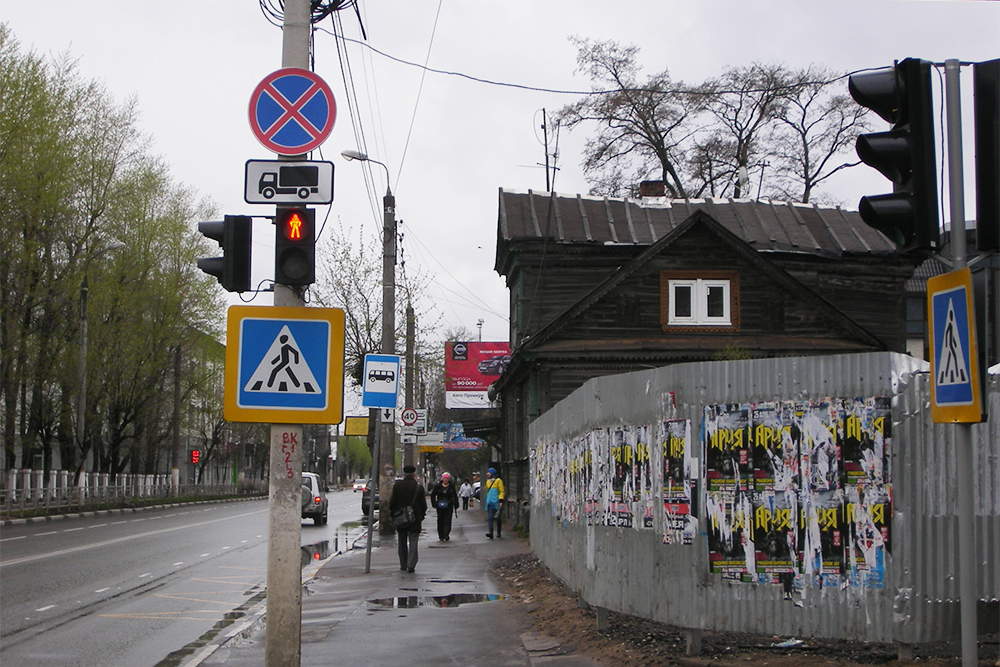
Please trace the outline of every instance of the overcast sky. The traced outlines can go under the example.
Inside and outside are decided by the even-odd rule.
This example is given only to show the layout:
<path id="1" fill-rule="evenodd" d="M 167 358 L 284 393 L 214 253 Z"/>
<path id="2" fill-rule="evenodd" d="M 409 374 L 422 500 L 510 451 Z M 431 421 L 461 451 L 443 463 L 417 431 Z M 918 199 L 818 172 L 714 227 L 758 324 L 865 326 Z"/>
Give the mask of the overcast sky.
<path id="1" fill-rule="evenodd" d="M 796 69 L 816 62 L 842 72 L 891 65 L 894 59 L 918 57 L 937 62 L 950 58 L 974 62 L 1000 57 L 1000 3 L 987 1 L 820 0 L 643 0 L 616 2 L 585 0 L 358 0 L 368 45 L 395 58 L 473 77 L 531 87 L 574 91 L 589 90 L 590 81 L 575 72 L 576 49 L 567 38 L 576 36 L 638 45 L 644 75 L 668 69 L 674 80 L 695 83 L 752 61 L 779 62 Z M 335 162 L 335 197 L 327 224 L 375 235 L 380 231 L 384 170 L 373 167 L 374 184 L 366 184 L 360 164 L 341 159 L 341 150 L 361 148 L 389 166 L 408 270 L 421 269 L 434 276 L 429 295 L 447 327 L 463 326 L 474 333 L 481 317 L 483 340 L 508 339 L 507 294 L 502 277 L 493 272 L 499 188 L 545 190 L 540 110 L 552 113 L 580 96 L 491 85 L 395 62 L 356 43 L 341 44 L 363 127 L 352 124 L 333 22 L 327 19 L 315 39 L 315 70 L 333 89 L 339 109 L 333 134 L 313 156 Z M 254 86 L 281 65 L 281 31 L 266 20 L 256 0 L 88 0 L 81 2 L 2 0 L 0 16 L 23 46 L 44 55 L 72 54 L 85 78 L 103 80 L 118 101 L 135 95 L 142 111 L 142 128 L 153 138 L 152 150 L 171 164 L 173 176 L 216 202 L 220 213 L 269 215 L 274 207 L 243 202 L 244 161 L 275 158 L 253 137 L 246 114 Z M 579 162 L 587 131 L 562 132 L 555 190 L 566 195 L 588 192 Z M 831 183 L 825 190 L 855 209 L 859 196 L 891 191 L 888 182 L 872 169 L 861 167 Z M 255 281 L 273 276 L 273 231 L 260 221 L 255 227 Z M 364 40 L 353 10 L 339 13 L 345 37 Z M 270 306 L 270 296 L 262 295 L 252 303 Z M 972 88 L 969 77 L 963 77 L 963 93 Z"/>

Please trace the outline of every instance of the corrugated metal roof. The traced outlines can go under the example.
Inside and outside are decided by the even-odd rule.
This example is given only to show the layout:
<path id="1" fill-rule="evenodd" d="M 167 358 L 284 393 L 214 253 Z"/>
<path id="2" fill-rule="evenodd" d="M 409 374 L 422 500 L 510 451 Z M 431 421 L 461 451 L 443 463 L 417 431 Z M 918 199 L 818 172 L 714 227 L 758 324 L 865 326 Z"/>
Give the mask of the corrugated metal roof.
<path id="1" fill-rule="evenodd" d="M 864 223 L 857 212 L 834 207 L 782 202 L 724 199 L 667 200 L 657 197 L 652 203 L 641 200 L 528 191 L 523 193 L 500 189 L 500 236 L 506 241 L 548 238 L 562 243 L 650 245 L 680 224 L 697 210 L 704 210 L 730 231 L 759 251 L 788 251 L 837 256 L 847 254 L 890 254 L 895 252 L 894 245 L 882 234 Z"/>

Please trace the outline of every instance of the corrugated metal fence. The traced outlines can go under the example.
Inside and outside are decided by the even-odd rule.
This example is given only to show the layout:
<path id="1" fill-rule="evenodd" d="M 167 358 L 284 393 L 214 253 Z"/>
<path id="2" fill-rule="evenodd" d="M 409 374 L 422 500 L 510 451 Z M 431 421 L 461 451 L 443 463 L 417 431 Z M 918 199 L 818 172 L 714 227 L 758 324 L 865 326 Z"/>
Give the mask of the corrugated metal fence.
<path id="1" fill-rule="evenodd" d="M 959 629 L 956 488 L 961 484 L 974 484 L 980 605 L 980 632 L 994 631 L 1000 589 L 1000 376 L 988 378 L 986 398 L 993 421 L 973 426 L 975 479 L 957 479 L 954 451 L 955 427 L 930 422 L 928 364 L 894 352 L 856 355 L 685 364 L 592 380 L 531 424 L 532 460 L 531 543 L 541 561 L 592 604 L 692 629 L 737 631 L 799 637 L 822 637 L 911 644 L 955 638 Z M 847 552 L 860 546 L 845 547 L 840 576 L 799 563 L 794 576 L 762 572 L 720 573 L 712 561 L 710 533 L 719 526 L 706 513 L 709 466 L 702 443 L 707 406 L 809 403 L 816 400 L 891 397 L 892 428 L 884 472 L 875 465 L 891 504 L 883 548 L 867 550 L 873 570 L 849 573 Z M 607 519 L 623 499 L 606 489 L 580 493 L 579 487 L 621 479 L 614 462 L 586 462 L 588 473 L 566 458 L 566 448 L 611 439 L 610 452 L 622 432 L 645 434 L 650 445 L 647 488 L 656 489 L 656 500 L 633 498 L 646 509 L 645 528 L 638 509 L 631 528 Z M 664 485 L 662 432 L 655 429 L 666 420 L 690 420 L 695 522 L 687 540 L 667 538 L 669 519 L 660 491 Z M 629 474 L 639 474 L 642 462 L 637 461 Z M 845 501 L 840 521 L 849 520 Z M 604 502 L 605 515 L 592 511 Z"/>

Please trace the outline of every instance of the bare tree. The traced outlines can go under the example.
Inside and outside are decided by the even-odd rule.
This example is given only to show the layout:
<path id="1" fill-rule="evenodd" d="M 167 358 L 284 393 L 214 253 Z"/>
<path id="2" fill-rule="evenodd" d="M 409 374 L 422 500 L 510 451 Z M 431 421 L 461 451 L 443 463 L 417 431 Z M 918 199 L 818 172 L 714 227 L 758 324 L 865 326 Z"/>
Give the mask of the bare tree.
<path id="1" fill-rule="evenodd" d="M 860 164 L 858 160 L 844 162 L 837 159 L 843 153 L 851 151 L 858 135 L 869 130 L 866 109 L 841 92 L 844 88 L 838 76 L 822 66 L 813 65 L 795 74 L 792 85 L 783 91 L 782 96 L 784 102 L 779 120 L 781 125 L 774 147 L 778 190 L 779 196 L 808 203 L 816 186 L 840 170 Z"/>
<path id="2" fill-rule="evenodd" d="M 715 119 L 717 127 L 710 133 L 709 140 L 728 147 L 727 152 L 715 155 L 715 173 L 725 175 L 734 181 L 734 197 L 746 196 L 745 179 L 749 173 L 769 152 L 768 138 L 777 121 L 783 114 L 786 101 L 784 95 L 793 84 L 791 74 L 781 65 L 754 63 L 749 66 L 728 68 L 720 77 L 708 81 L 702 87 L 702 91 L 707 97 L 707 110 Z"/>
<path id="3" fill-rule="evenodd" d="M 676 90 L 683 89 L 683 84 L 672 82 L 667 69 L 640 82 L 636 60 L 639 50 L 636 46 L 622 46 L 613 41 L 592 42 L 586 39 L 571 38 L 578 48 L 577 71 L 586 73 L 591 79 L 594 93 L 560 110 L 556 117 L 560 124 L 571 129 L 585 122 L 597 122 L 600 130 L 586 142 L 583 169 L 592 185 L 592 194 L 622 195 L 623 188 L 652 174 L 663 180 L 670 195 L 677 198 L 686 196 L 681 170 L 685 160 L 683 145 L 692 134 L 691 122 L 697 110 L 697 99 Z M 631 171 L 632 181 L 625 175 Z"/>

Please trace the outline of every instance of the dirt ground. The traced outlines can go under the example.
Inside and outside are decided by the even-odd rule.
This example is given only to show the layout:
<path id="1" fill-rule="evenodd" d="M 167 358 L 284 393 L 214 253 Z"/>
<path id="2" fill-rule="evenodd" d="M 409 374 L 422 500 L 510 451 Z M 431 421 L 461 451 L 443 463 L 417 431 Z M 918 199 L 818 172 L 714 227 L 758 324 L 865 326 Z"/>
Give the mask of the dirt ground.
<path id="1" fill-rule="evenodd" d="M 703 632 L 701 654 L 696 657 L 687 657 L 684 632 L 679 628 L 613 612 L 609 613 L 607 630 L 598 631 L 595 608 L 580 608 L 574 595 L 532 555 L 524 554 L 497 561 L 492 569 L 509 601 L 523 606 L 533 620 L 537 632 L 575 644 L 576 651 L 585 654 L 600 665 L 644 667 L 676 666 L 681 667 L 724 667 L 740 665 L 767 665 L 775 667 L 856 667 L 874 665 L 893 667 L 961 667 L 961 649 L 956 643 L 915 646 L 915 660 L 900 661 L 896 645 L 808 639 L 793 647 L 778 647 L 789 638 L 732 633 Z M 979 645 L 979 667 L 1000 667 L 1000 648 L 995 635 Z"/>

